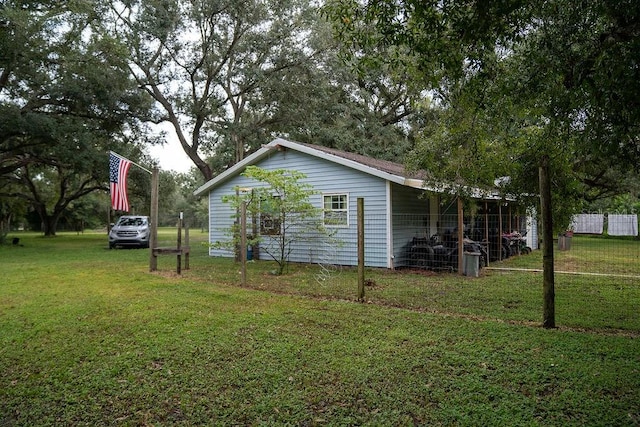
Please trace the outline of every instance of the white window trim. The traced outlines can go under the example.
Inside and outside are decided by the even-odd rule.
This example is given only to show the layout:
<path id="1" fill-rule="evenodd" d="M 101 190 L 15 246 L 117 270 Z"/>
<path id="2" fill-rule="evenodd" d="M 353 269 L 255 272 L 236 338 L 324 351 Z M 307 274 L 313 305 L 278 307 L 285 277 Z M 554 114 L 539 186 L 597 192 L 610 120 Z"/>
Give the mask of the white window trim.
<path id="1" fill-rule="evenodd" d="M 323 225 L 328 228 L 349 228 L 350 224 L 350 197 L 348 192 L 333 192 L 329 193 L 322 193 L 322 197 L 321 201 L 322 205 L 322 213 Z M 346 203 L 345 201 L 346 209 L 343 211 L 346 211 L 346 218 L 347 220 L 346 224 L 335 225 L 331 224 L 325 224 L 325 197 L 330 197 L 332 196 L 346 196 Z M 341 209 L 336 211 L 342 211 Z"/>

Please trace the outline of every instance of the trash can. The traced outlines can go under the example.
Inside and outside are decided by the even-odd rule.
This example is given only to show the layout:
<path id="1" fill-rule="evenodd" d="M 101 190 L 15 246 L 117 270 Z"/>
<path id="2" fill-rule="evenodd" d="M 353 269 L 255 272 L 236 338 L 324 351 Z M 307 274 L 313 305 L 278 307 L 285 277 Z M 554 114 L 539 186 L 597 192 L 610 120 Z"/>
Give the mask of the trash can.
<path id="1" fill-rule="evenodd" d="M 463 255 L 463 275 L 473 277 L 479 277 L 479 262 L 481 254 L 476 252 L 465 252 Z"/>
<path id="2" fill-rule="evenodd" d="M 567 251 L 571 249 L 572 234 L 565 233 L 561 233 L 558 237 L 558 249 L 561 251 Z"/>
<path id="3" fill-rule="evenodd" d="M 249 261 L 253 260 L 253 248 L 250 244 L 248 247 L 247 245 L 247 255 L 246 259 Z"/>

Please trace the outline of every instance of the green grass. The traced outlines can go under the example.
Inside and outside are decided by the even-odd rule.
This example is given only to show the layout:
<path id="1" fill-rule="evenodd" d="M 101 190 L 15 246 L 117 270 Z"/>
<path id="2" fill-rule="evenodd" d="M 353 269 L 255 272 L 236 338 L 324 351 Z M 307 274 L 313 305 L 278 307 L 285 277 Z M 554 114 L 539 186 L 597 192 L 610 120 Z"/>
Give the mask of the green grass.
<path id="1" fill-rule="evenodd" d="M 556 281 L 557 330 L 539 328 L 541 313 L 541 274 L 518 272 L 486 272 L 478 279 L 447 275 L 416 274 L 367 270 L 366 304 L 355 302 L 355 271 L 341 268 L 323 282 L 317 266 L 293 265 L 285 277 L 272 276 L 273 263 L 255 261 L 248 266 L 249 286 L 239 287 L 239 267 L 231 261 L 206 257 L 203 234 L 192 231 L 192 268 L 179 277 L 175 273 L 175 257 L 160 257 L 158 273 L 148 273 L 148 250 L 107 250 L 106 234 L 64 234 L 51 240 L 28 234 L 19 235 L 24 246 L 0 248 L 0 425 L 392 425 L 638 425 L 640 421 L 640 359 L 639 282 L 633 279 L 558 275 Z M 163 230 L 160 237 L 170 245 L 174 230 Z"/>
<path id="2" fill-rule="evenodd" d="M 572 237 L 571 249 L 567 251 L 557 251 L 557 243 L 554 252 L 554 264 L 557 271 L 581 273 L 589 273 L 615 275 L 627 275 L 640 277 L 640 240 L 624 238 L 610 238 L 579 236 Z M 535 251 L 531 254 L 508 259 L 498 264 L 502 267 L 508 266 L 520 268 L 542 268 L 542 251 Z"/>

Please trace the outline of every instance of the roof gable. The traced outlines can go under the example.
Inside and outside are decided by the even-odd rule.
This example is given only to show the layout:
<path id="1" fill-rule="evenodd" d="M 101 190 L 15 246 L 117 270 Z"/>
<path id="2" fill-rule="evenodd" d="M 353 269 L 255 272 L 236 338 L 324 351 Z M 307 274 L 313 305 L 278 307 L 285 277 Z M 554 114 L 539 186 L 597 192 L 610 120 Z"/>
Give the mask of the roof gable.
<path id="1" fill-rule="evenodd" d="M 204 184 L 195 191 L 194 195 L 199 196 L 203 195 L 229 179 L 242 173 L 247 166 L 257 164 L 267 157 L 275 150 L 284 150 L 291 149 L 318 158 L 333 162 L 403 186 L 410 187 L 437 193 L 453 193 L 452 186 L 445 184 L 432 184 L 428 186 L 424 180 L 424 173 L 419 173 L 409 176 L 405 168 L 402 164 L 384 160 L 380 160 L 362 155 L 317 145 L 293 142 L 280 138 L 276 138 L 269 143 Z M 471 188 L 472 198 L 488 200 L 496 200 L 502 197 L 496 189 L 488 190 L 482 190 L 478 188 Z"/>
<path id="2" fill-rule="evenodd" d="M 399 184 L 414 187 L 422 186 L 422 181 L 417 178 L 408 178 L 403 165 L 393 162 L 374 159 L 370 157 L 312 144 L 299 143 L 277 138 L 271 142 L 206 183 L 194 192 L 197 197 L 213 189 L 223 182 L 241 173 L 247 166 L 257 164 L 274 150 L 291 149 L 319 158 L 339 164 Z"/>

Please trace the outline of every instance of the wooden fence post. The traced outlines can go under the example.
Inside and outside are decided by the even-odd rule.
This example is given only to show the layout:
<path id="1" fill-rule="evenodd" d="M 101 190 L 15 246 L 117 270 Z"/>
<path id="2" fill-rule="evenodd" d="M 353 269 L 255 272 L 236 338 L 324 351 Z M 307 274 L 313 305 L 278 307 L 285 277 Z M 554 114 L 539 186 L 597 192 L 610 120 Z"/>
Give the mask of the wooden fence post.
<path id="1" fill-rule="evenodd" d="M 458 234 L 457 238 L 458 240 L 458 249 L 457 247 L 458 255 L 458 263 L 457 267 L 458 271 L 458 274 L 463 275 L 464 271 L 463 265 L 464 261 L 464 219 L 463 217 L 464 213 L 463 208 L 463 204 L 462 200 L 460 196 L 457 196 L 457 212 L 458 218 L 457 222 Z"/>
<path id="2" fill-rule="evenodd" d="M 157 257 L 154 250 L 157 246 L 157 233 L 158 211 L 158 199 L 159 177 L 159 169 L 155 166 L 152 171 L 151 188 L 150 226 L 150 236 L 149 240 L 150 254 L 150 271 L 157 271 Z"/>
<path id="3" fill-rule="evenodd" d="M 551 186 L 549 172 L 549 156 L 543 155 L 539 171 L 539 183 L 541 211 L 543 234 L 543 297 L 544 301 L 543 316 L 543 328 L 555 328 L 555 301 L 554 278 L 553 239 L 552 212 L 551 199 Z"/>
<path id="4" fill-rule="evenodd" d="M 501 260 L 500 261 L 504 259 L 502 254 L 503 244 L 502 238 L 503 230 L 502 206 L 502 200 L 498 201 L 498 260 Z"/>
<path id="5" fill-rule="evenodd" d="M 358 263 L 358 301 L 364 301 L 364 278 L 365 256 L 364 237 L 365 239 L 364 230 L 364 198 L 357 198 L 357 241 Z"/>
<path id="6" fill-rule="evenodd" d="M 177 274 L 181 274 L 181 270 L 182 266 L 181 264 L 182 260 L 181 257 L 182 235 L 182 230 L 183 212 L 180 212 L 179 217 L 178 223 L 177 238 L 177 261 L 176 272 Z"/>
<path id="7" fill-rule="evenodd" d="M 184 269 L 187 270 L 190 268 L 189 261 L 189 255 L 190 247 L 189 234 L 189 230 L 188 221 L 184 223 L 185 241 L 185 245 L 189 250 L 189 251 L 186 252 L 184 260 Z"/>
<path id="8" fill-rule="evenodd" d="M 246 278 L 247 251 L 247 236 L 246 232 L 247 220 L 247 202 L 243 200 L 241 203 L 240 216 L 240 250 L 241 272 L 241 278 L 242 286 L 246 286 L 247 279 Z"/>

